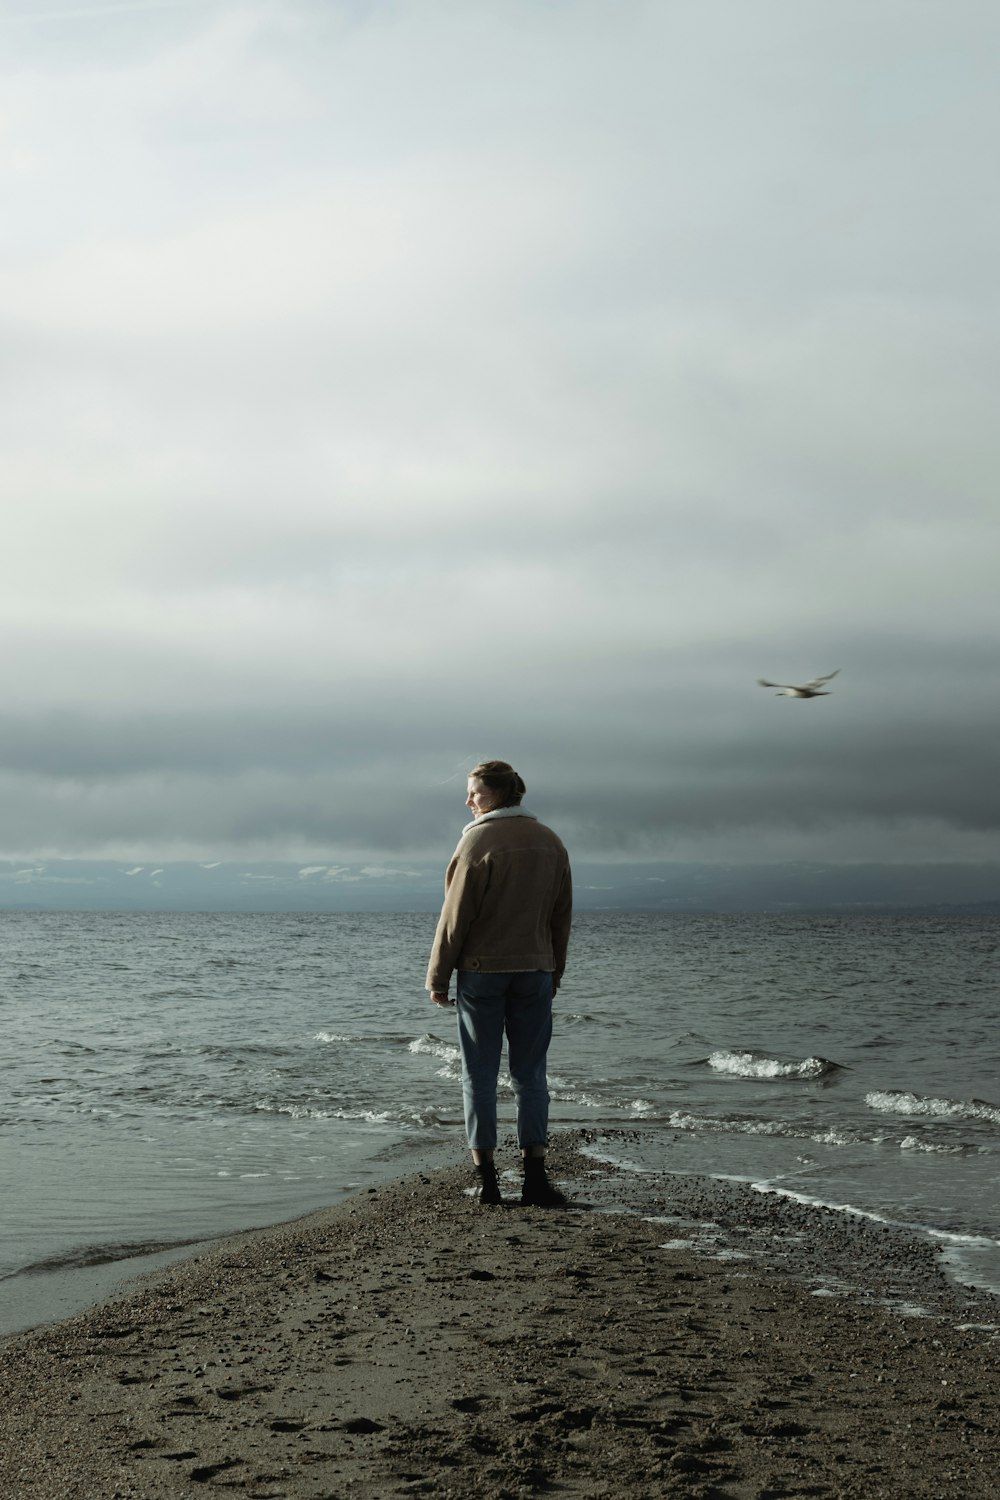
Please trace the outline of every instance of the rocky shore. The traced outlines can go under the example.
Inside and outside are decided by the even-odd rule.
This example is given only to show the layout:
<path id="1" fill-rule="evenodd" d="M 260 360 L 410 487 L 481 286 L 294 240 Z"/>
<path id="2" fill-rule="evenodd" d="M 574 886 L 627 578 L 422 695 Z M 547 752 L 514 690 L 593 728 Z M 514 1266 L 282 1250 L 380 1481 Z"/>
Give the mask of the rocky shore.
<path id="1" fill-rule="evenodd" d="M 521 1209 L 511 1180 L 509 1205 L 485 1210 L 463 1191 L 470 1179 L 465 1167 L 423 1172 L 289 1225 L 221 1242 L 90 1312 L 0 1344 L 0 1493 L 8 1500 L 175 1500 L 221 1493 L 266 1500 L 426 1494 L 468 1500 L 542 1495 L 750 1500 L 822 1495 L 850 1500 L 993 1500 L 1000 1471 L 1000 1305 L 949 1286 L 929 1247 L 888 1230 L 704 1179 L 676 1179 L 638 1214 L 635 1184 L 579 1152 L 586 1139 L 566 1134 L 549 1158 L 570 1199 L 565 1209 Z"/>

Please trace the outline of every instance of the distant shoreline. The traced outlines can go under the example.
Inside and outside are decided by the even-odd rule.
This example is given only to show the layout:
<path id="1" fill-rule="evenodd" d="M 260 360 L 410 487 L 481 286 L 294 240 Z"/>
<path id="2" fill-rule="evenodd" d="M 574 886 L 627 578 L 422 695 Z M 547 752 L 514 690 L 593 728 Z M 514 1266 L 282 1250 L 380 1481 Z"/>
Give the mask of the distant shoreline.
<path id="1" fill-rule="evenodd" d="M 298 864 L 288 861 L 167 861 L 130 864 L 124 860 L 0 860 L 0 912 L 239 914 L 311 915 L 370 912 L 429 915 L 440 910 L 446 849 L 437 860 Z M 701 864 L 665 861 L 613 862 L 574 858 L 575 901 L 578 912 L 646 912 L 683 915 L 922 915 L 991 916 L 1000 914 L 1000 862 L 903 865 L 790 862 L 779 864 Z"/>

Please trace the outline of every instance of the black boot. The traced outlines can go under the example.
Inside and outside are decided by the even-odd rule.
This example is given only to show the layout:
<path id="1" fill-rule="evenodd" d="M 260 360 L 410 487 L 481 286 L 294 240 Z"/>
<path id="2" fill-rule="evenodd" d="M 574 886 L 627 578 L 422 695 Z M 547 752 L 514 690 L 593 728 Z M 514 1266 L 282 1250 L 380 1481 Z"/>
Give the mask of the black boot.
<path id="1" fill-rule="evenodd" d="M 503 1202 L 497 1173 L 494 1162 L 490 1161 L 475 1165 L 476 1174 L 480 1181 L 480 1185 L 478 1193 L 478 1201 L 485 1205 L 499 1205 Z"/>
<path id="2" fill-rule="evenodd" d="M 549 1182 L 545 1170 L 544 1157 L 525 1157 L 524 1162 L 524 1180 L 520 1202 L 524 1206 L 536 1206 L 551 1207 L 564 1206 L 567 1200 L 564 1195 Z"/>

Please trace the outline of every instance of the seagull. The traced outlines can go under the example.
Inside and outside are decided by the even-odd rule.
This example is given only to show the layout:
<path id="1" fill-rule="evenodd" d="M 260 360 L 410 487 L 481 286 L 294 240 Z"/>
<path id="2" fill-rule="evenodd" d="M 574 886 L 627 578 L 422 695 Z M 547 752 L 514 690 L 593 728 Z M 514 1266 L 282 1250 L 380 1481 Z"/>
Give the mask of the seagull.
<path id="1" fill-rule="evenodd" d="M 803 699 L 831 695 L 821 685 L 837 675 L 840 669 L 833 672 L 813 679 L 807 683 L 799 686 L 775 683 L 764 679 L 758 679 L 758 685 L 765 687 L 773 687 L 781 689 L 775 696 L 786 696 Z"/>

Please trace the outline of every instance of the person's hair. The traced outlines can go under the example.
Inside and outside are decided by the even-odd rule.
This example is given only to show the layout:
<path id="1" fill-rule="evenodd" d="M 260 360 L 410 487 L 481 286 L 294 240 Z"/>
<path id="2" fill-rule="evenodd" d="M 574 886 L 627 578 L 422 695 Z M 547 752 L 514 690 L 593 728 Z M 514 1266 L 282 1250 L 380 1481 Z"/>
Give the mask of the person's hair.
<path id="1" fill-rule="evenodd" d="M 482 781 L 486 787 L 501 794 L 502 800 L 499 805 L 505 807 L 519 805 L 526 790 L 525 783 L 518 773 L 506 762 L 499 760 L 488 760 L 480 763 L 468 773 L 470 778 L 476 778 Z"/>

